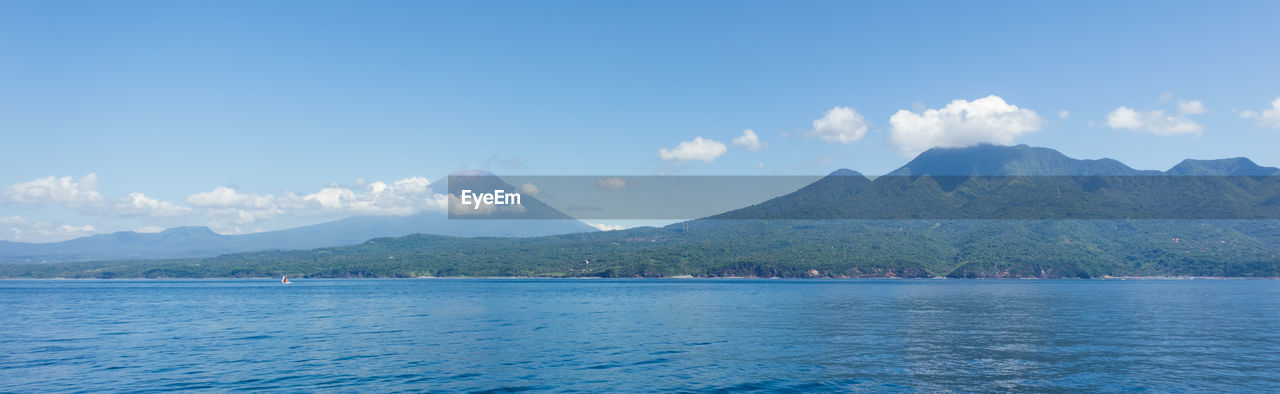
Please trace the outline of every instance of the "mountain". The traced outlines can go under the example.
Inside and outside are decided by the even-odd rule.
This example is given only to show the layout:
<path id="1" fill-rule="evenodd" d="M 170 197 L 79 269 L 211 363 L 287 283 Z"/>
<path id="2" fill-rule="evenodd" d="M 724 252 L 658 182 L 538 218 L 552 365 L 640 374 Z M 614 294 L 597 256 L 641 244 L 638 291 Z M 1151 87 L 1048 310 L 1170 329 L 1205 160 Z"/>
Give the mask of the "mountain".
<path id="1" fill-rule="evenodd" d="M 265 250 L 291 250 L 353 245 L 375 238 L 402 236 L 416 233 L 468 237 L 525 237 L 599 231 L 581 222 L 570 220 L 527 220 L 511 219 L 489 220 L 449 220 L 444 213 L 431 212 L 405 216 L 362 216 L 284 230 L 238 235 L 225 235 L 217 234 L 205 227 L 180 227 L 168 229 L 158 233 L 139 233 L 128 231 L 93 235 L 55 243 L 24 243 L 0 241 L 0 263 L 33 262 L 43 263 L 118 259 L 159 259 L 209 257 L 226 254 Z"/>
<path id="2" fill-rule="evenodd" d="M 1015 211 L 1024 206 L 1061 211 L 1070 203 L 1044 195 L 1034 182 L 1025 190 L 1019 181 L 1045 178 L 1068 183 L 1049 185 L 1067 187 L 1078 179 L 1168 179 L 1171 172 L 1142 172 L 1109 160 L 1076 160 L 1043 148 L 982 146 L 962 149 L 942 149 L 926 152 L 891 176 L 871 180 L 852 170 L 839 170 L 794 192 L 757 205 L 710 217 L 662 227 L 524 238 L 470 238 L 423 235 L 373 239 L 358 245 L 311 250 L 254 252 L 200 259 L 165 261 L 106 261 L 64 264 L 0 266 L 0 277 L 272 277 L 284 274 L 297 277 L 528 276 L 670 277 L 675 275 L 785 277 L 988 277 L 1087 278 L 1111 276 L 1211 276 L 1280 277 L 1280 220 L 1023 219 L 1009 220 L 911 218 L 910 210 L 933 214 L 931 207 L 897 202 L 960 200 L 959 206 L 985 210 L 982 196 L 992 196 Z M 1236 184 L 1199 183 L 1244 166 L 1228 164 L 1195 167 L 1183 189 L 1169 190 L 1171 201 L 1195 202 L 1223 187 L 1244 185 L 1258 189 L 1226 190 L 1227 196 L 1250 197 L 1249 204 L 1261 204 L 1254 194 L 1271 192 L 1274 181 L 1265 179 Z M 845 213 L 848 206 L 862 204 L 886 211 L 909 210 L 895 219 L 830 220 L 822 218 Z M 1144 184 L 1106 183 L 1079 189 L 1081 195 L 1123 196 Z M 936 179 L 955 179 L 949 191 Z"/>
<path id="3" fill-rule="evenodd" d="M 925 151 L 903 166 L 887 175 L 895 176 L 1104 176 L 1167 175 L 1194 176 L 1261 176 L 1280 175 L 1280 168 L 1259 166 L 1249 159 L 1241 157 L 1213 160 L 1201 160 L 1187 159 L 1166 171 L 1134 169 L 1116 160 L 1107 158 L 1091 160 L 1071 158 L 1053 149 L 1026 145 L 1006 146 L 984 144 L 965 148 L 935 148 Z"/>
<path id="4" fill-rule="evenodd" d="M 1230 159 L 1208 160 L 1198 160 L 1186 159 L 1166 172 L 1170 175 L 1197 176 L 1273 176 L 1280 175 L 1280 168 L 1259 166 L 1247 158 L 1239 157 Z"/>
<path id="5" fill-rule="evenodd" d="M 176 227 L 157 233 L 141 233 L 125 231 L 108 234 L 98 234 L 55 243 L 36 243 L 0 242 L 0 261 L 9 262 L 82 261 L 109 258 L 142 258 L 148 256 L 164 258 L 195 256 L 213 256 L 231 251 L 245 251 L 224 246 L 231 237 L 217 234 L 205 227 Z M 172 253 L 176 245 L 184 245 L 182 253 Z"/>
<path id="6" fill-rule="evenodd" d="M 1135 170 L 1113 159 L 1077 160 L 1047 148 L 984 145 L 968 148 L 929 149 L 889 175 L 868 179 L 851 170 L 840 170 L 791 194 L 780 196 L 752 206 L 715 215 L 711 219 L 823 220 L 828 219 L 1221 219 L 1280 218 L 1280 177 L 1219 175 L 1255 175 L 1280 173 L 1280 169 L 1257 166 L 1245 158 L 1214 161 L 1186 161 L 1169 172 Z"/>
<path id="7" fill-rule="evenodd" d="M 0 241 L 0 263 L 41 263 L 123 259 L 162 259 L 211 257 L 225 254 L 267 250 L 292 250 L 354 245 L 374 238 L 403 236 L 415 233 L 467 237 L 526 237 L 599 231 L 593 227 L 564 215 L 532 197 L 526 197 L 521 204 L 537 217 L 554 219 L 523 220 L 519 219 L 466 220 L 450 220 L 444 212 L 428 212 L 404 216 L 361 216 L 283 230 L 239 235 L 220 235 L 204 227 L 176 227 L 157 233 L 138 233 L 130 231 L 93 235 L 55 243 L 25 243 Z M 455 176 L 464 186 L 515 189 L 512 185 L 492 184 L 493 174 L 468 171 L 489 184 L 475 184 L 468 176 Z M 447 193 L 444 187 L 436 186 L 435 193 Z M 442 180 L 432 185 L 447 184 Z"/>
<path id="8" fill-rule="evenodd" d="M 1084 160 L 1071 158 L 1053 149 L 1023 145 L 1012 146 L 984 145 L 964 148 L 933 148 L 922 153 L 902 167 L 886 175 L 893 176 L 920 176 L 924 175 L 943 176 L 1113 176 L 1160 175 L 1160 171 L 1136 170 L 1118 161 L 1111 159 Z"/>

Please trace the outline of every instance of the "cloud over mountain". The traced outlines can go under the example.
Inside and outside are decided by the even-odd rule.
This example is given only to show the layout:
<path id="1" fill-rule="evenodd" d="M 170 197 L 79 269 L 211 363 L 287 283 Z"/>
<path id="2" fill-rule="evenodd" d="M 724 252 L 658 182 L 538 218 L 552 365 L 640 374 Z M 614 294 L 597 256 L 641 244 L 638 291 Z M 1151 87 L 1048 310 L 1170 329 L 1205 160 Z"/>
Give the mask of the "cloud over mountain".
<path id="1" fill-rule="evenodd" d="M 166 201 L 161 201 L 148 196 L 143 193 L 134 192 L 127 195 L 118 200 L 114 206 L 112 212 L 118 215 L 125 216 L 172 217 L 179 217 L 187 215 L 191 213 L 192 209 L 187 207 L 180 206 Z"/>
<path id="2" fill-rule="evenodd" d="M 79 225 L 55 224 L 47 222 L 33 221 L 17 216 L 0 217 L 0 229 L 3 233 L 0 237 L 7 240 L 27 242 L 43 242 L 58 241 L 93 234 L 96 229 L 91 225 Z"/>
<path id="3" fill-rule="evenodd" d="M 370 183 L 361 190 L 338 186 L 327 187 L 316 193 L 310 194 L 302 197 L 303 202 L 318 203 L 321 210 L 340 211 L 346 213 L 377 215 L 406 215 L 428 210 L 436 210 L 443 211 L 447 202 L 444 195 L 435 193 L 429 188 L 430 183 L 425 177 L 409 177 L 388 184 L 378 181 Z"/>
<path id="4" fill-rule="evenodd" d="M 377 181 L 353 187 L 340 185 L 327 186 L 314 193 L 302 195 L 287 191 L 279 195 L 246 193 L 227 187 L 218 187 L 208 192 L 196 193 L 187 198 L 188 203 L 204 210 L 211 220 L 210 225 L 219 229 L 251 223 L 283 215 L 300 216 L 335 215 L 381 215 L 398 216 L 409 215 L 425 211 L 444 211 L 447 204 L 446 196 L 432 191 L 428 180 L 423 177 L 409 177 L 390 183 Z"/>
<path id="5" fill-rule="evenodd" d="M 249 193 L 242 193 L 230 187 L 223 186 L 219 186 L 210 191 L 193 194 L 187 198 L 187 202 L 193 206 L 205 208 L 211 207 L 220 208 L 232 207 L 243 208 L 265 208 L 274 204 L 275 197 L 271 195 L 260 195 Z"/>
<path id="6" fill-rule="evenodd" d="M 39 207 L 50 205 L 65 207 L 87 217 L 100 218 L 122 218 L 141 221 L 142 225 L 166 227 L 199 221 L 221 233 L 243 233 L 239 226 L 279 217 L 339 217 L 356 215 L 403 216 L 428 211 L 445 212 L 447 202 L 446 197 L 431 190 L 429 181 L 423 177 L 409 177 L 390 183 L 378 181 L 367 183 L 359 180 L 355 186 L 331 184 L 313 193 L 301 195 L 288 191 L 276 195 L 251 193 L 224 186 L 189 195 L 184 205 L 158 199 L 141 192 L 132 192 L 115 199 L 109 199 L 100 192 L 97 174 L 91 173 L 79 178 L 49 176 L 7 186 L 0 193 L 0 204 Z M 50 223 L 13 216 L 4 221 L 0 239 L 48 242 L 94 233 L 96 229 L 88 225 L 78 226 Z"/>
<path id="7" fill-rule="evenodd" d="M 956 100 L 939 109 L 927 109 L 918 113 L 906 110 L 898 110 L 890 119 L 889 142 L 905 155 L 912 156 L 934 147 L 965 147 L 985 143 L 1007 145 L 1013 143 L 1017 136 L 1037 130 L 1041 127 L 1042 119 L 1036 112 L 1009 104 L 999 96 L 991 95 L 974 101 Z"/>

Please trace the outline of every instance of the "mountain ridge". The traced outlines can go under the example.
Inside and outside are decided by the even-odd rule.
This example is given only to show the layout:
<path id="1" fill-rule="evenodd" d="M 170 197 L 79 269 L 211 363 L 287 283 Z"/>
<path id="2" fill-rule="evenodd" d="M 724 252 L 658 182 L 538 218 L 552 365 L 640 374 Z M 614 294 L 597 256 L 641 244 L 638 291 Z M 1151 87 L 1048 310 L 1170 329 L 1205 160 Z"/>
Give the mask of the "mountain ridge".
<path id="1" fill-rule="evenodd" d="M 267 277 L 285 274 L 300 277 L 530 276 L 666 277 L 670 276 L 893 277 L 1087 278 L 1111 276 L 1217 276 L 1280 277 L 1280 221 L 1276 220 L 762 220 L 719 220 L 703 218 L 661 227 L 523 238 L 469 238 L 422 235 L 373 239 L 358 245 L 310 250 L 257 252 L 191 260 L 163 261 L 114 261 L 52 265 L 25 265 L 0 268 L 0 277 Z M 910 181 L 913 177 L 929 186 L 930 170 L 875 182 L 855 171 L 842 169 L 785 196 L 804 196 L 807 189 L 836 197 L 832 200 L 812 199 L 808 207 L 817 209 L 881 182 Z M 1016 154 L 1008 162 L 988 161 L 961 168 L 969 170 L 1014 170 L 1033 175 L 1032 170 L 1063 170 L 1075 163 L 1052 157 L 1042 166 Z M 1249 167 L 1230 161 L 1187 169 L 1186 174 L 1216 176 Z M 1094 161 L 1086 167 L 1107 174 L 1132 174 L 1108 161 Z M 1055 153 L 1031 149 L 1032 157 Z M 941 188 L 903 189 L 939 193 Z"/>
<path id="2" fill-rule="evenodd" d="M 1137 170 L 1112 159 L 1083 160 L 1070 158 L 1054 150 L 1023 145 L 1009 146 L 982 145 L 968 148 L 936 148 L 928 150 L 890 174 L 872 179 L 843 168 L 798 190 L 751 206 L 712 215 L 710 219 L 1142 219 L 1217 219 L 1280 218 L 1280 178 L 1256 177 L 1265 174 L 1280 174 L 1280 169 L 1259 166 L 1244 158 L 1209 161 L 1185 161 L 1171 171 Z"/>
<path id="3" fill-rule="evenodd" d="M 1117 160 L 1109 158 L 1093 159 L 1077 159 L 1069 157 L 1054 149 L 1042 147 L 1033 147 L 1023 144 L 1011 146 L 982 144 L 971 147 L 957 148 L 933 148 L 925 151 L 901 167 L 887 174 L 895 176 L 920 176 L 924 175 L 945 176 L 1088 176 L 1121 175 L 1160 175 L 1160 170 L 1137 170 Z"/>
<path id="4" fill-rule="evenodd" d="M 1186 159 L 1165 172 L 1171 175 L 1199 175 L 1222 176 L 1275 176 L 1280 175 L 1280 168 L 1260 166 L 1248 158 L 1241 157 L 1209 160 Z"/>

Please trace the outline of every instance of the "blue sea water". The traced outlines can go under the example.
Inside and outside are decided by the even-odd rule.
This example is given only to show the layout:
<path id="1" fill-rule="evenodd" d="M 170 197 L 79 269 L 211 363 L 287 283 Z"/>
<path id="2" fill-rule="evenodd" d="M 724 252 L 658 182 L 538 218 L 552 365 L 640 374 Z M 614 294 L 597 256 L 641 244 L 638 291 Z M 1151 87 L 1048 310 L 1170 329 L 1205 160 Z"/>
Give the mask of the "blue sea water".
<path id="1" fill-rule="evenodd" d="M 672 391 L 757 390 L 766 391 L 893 390 L 1280 391 L 1280 280 L 991 281 L 987 280 L 536 280 L 505 279 L 298 280 L 286 286 L 271 280 L 0 280 L 0 391 L 124 390 L 375 391 L 426 390 L 465 391 Z"/>

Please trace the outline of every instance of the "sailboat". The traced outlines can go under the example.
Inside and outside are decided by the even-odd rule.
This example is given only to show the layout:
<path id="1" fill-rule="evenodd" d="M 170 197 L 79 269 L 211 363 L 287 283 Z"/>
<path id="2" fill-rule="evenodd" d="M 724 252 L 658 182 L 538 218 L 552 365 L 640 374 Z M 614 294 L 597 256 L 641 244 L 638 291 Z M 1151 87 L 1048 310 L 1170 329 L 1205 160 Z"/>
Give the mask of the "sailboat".
<path id="1" fill-rule="evenodd" d="M 287 276 L 282 275 L 281 283 L 283 284 L 287 284 L 291 283 L 287 278 Z"/>

